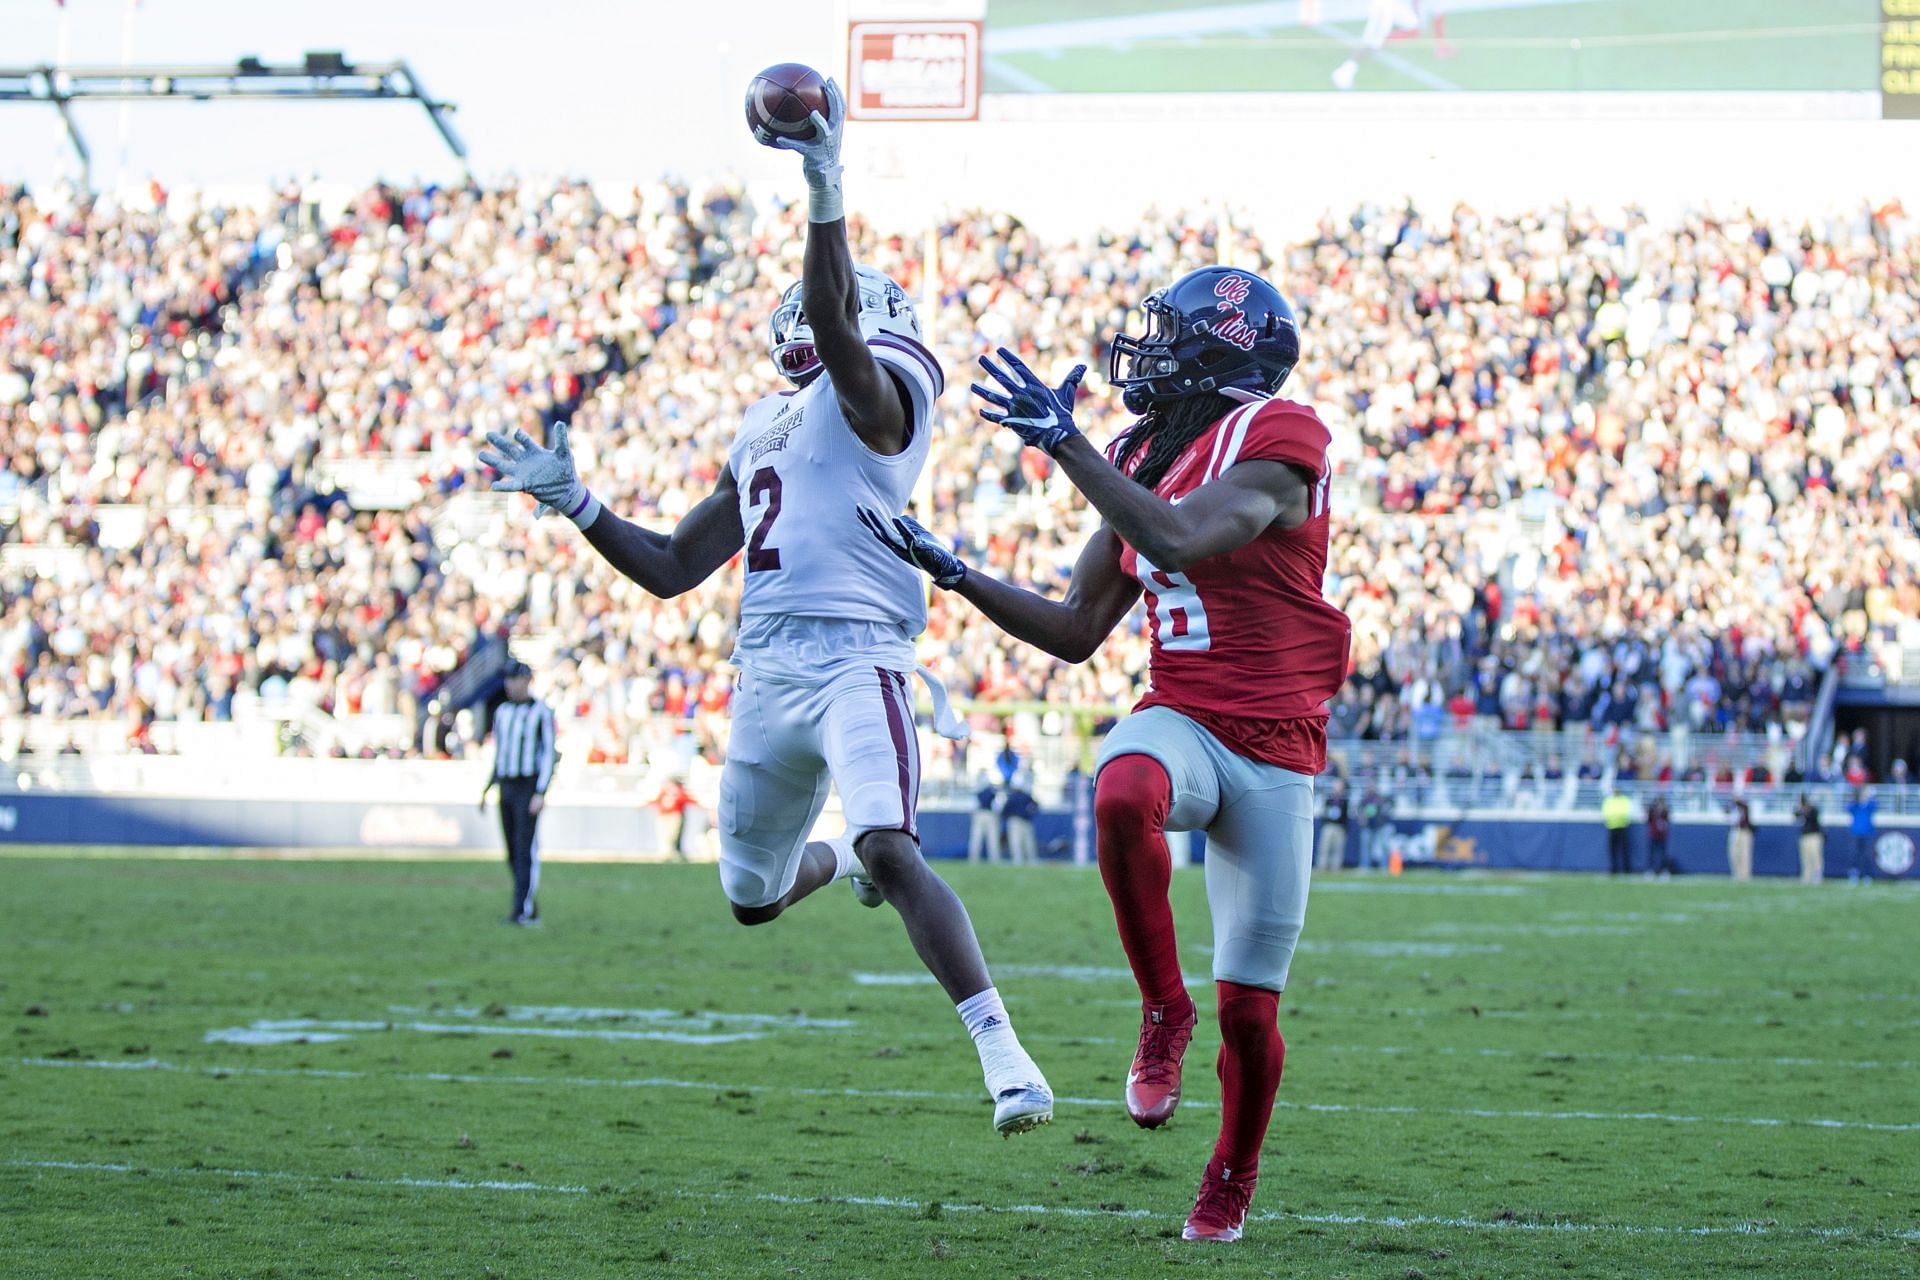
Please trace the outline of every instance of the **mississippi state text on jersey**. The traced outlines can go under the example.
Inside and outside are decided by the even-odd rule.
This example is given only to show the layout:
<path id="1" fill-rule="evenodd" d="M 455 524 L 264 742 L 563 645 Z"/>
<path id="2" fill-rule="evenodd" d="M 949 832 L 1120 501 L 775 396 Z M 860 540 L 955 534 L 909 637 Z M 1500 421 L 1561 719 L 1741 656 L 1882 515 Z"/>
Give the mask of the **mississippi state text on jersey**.
<path id="1" fill-rule="evenodd" d="M 1315 476 L 1307 521 L 1290 531 L 1271 525 L 1245 546 L 1189 566 L 1183 574 L 1164 571 L 1124 543 L 1121 566 L 1143 586 L 1151 636 L 1150 689 L 1137 706 L 1167 706 L 1201 723 L 1238 754 L 1301 773 L 1316 774 L 1325 768 L 1327 705 L 1347 675 L 1351 626 L 1346 616 L 1323 598 L 1322 587 L 1329 547 L 1329 432 L 1310 407 L 1278 398 L 1238 407 L 1197 438 L 1167 472 L 1154 491 L 1174 504 L 1240 462 L 1267 459 L 1292 464 Z"/>
<path id="2" fill-rule="evenodd" d="M 826 372 L 796 391 L 767 396 L 748 408 L 727 455 L 738 489 L 745 548 L 741 614 L 833 618 L 905 624 L 915 636 L 926 626 L 925 585 L 921 575 L 895 557 L 858 522 L 855 509 L 862 504 L 890 513 L 902 513 L 929 454 L 931 410 L 944 384 L 938 364 L 925 347 L 902 335 L 882 333 L 867 340 L 875 358 L 909 390 L 912 435 L 902 453 L 888 457 L 869 450 L 847 423 Z"/>

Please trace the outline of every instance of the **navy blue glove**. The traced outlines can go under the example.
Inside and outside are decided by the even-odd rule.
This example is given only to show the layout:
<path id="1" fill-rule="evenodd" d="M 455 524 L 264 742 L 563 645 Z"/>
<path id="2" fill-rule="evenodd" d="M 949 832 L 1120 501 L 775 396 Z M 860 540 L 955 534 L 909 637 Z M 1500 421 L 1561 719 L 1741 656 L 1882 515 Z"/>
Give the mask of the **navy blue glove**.
<path id="1" fill-rule="evenodd" d="M 980 366 L 1005 390 L 1005 395 L 975 382 L 970 391 L 993 408 L 979 409 L 981 418 L 1013 430 L 1024 443 L 1052 455 L 1067 439 L 1080 435 L 1072 416 L 1078 386 L 1087 368 L 1078 364 L 1058 388 L 1049 387 L 1012 351 L 1002 346 L 997 352 L 1007 368 L 1003 369 L 987 356 L 979 357 Z"/>
<path id="2" fill-rule="evenodd" d="M 869 507 L 859 506 L 856 515 L 876 538 L 905 563 L 930 575 L 935 584 L 947 590 L 956 586 L 966 577 L 967 565 L 947 545 L 910 517 L 903 515 L 888 517 Z"/>

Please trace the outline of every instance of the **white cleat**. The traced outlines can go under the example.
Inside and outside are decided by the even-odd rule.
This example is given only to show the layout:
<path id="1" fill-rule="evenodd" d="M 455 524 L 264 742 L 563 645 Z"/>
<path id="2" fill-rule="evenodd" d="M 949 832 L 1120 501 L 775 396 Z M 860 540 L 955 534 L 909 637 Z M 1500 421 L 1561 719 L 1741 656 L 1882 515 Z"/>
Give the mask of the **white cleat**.
<path id="1" fill-rule="evenodd" d="M 1053 1097 L 1049 1087 L 1042 1081 L 1012 1086 L 1001 1091 L 995 1098 L 994 1126 L 1004 1139 L 1051 1122 L 1053 1116 Z"/>
<path id="2" fill-rule="evenodd" d="M 877 908 L 885 902 L 884 895 L 875 882 L 865 876 L 855 873 L 848 877 L 854 897 L 862 905 L 869 908 Z"/>
<path id="3" fill-rule="evenodd" d="M 1332 74 L 1332 82 L 1336 89 L 1344 92 L 1352 90 L 1357 79 L 1358 65 L 1357 61 L 1350 59 L 1339 66 Z"/>
<path id="4" fill-rule="evenodd" d="M 996 1131 L 1005 1137 L 1025 1132 L 1052 1121 L 1054 1101 L 1052 1091 L 1038 1067 L 1008 1028 L 995 1036 L 993 1041 L 982 1047 L 982 1061 L 988 1091 L 994 1102 L 994 1123 Z"/>

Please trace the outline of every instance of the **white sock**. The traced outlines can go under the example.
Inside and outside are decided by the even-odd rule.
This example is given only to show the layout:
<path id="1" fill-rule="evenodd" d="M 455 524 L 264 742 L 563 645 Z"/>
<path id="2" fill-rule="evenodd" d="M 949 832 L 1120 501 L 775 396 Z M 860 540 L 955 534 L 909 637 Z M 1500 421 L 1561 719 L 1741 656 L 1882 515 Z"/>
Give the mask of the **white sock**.
<path id="1" fill-rule="evenodd" d="M 1011 1033 L 1010 1019 L 996 988 L 989 988 L 959 1003 L 956 1010 L 971 1037 L 979 1044 L 987 1037 Z"/>
<path id="2" fill-rule="evenodd" d="M 1014 1032 L 1002 1001 L 995 988 L 988 988 L 955 1007 L 975 1043 L 989 1096 L 997 1098 L 1010 1088 L 1047 1088 L 1045 1078 Z"/>
<path id="3" fill-rule="evenodd" d="M 858 860 L 848 833 L 843 832 L 841 835 L 822 841 L 833 853 L 835 858 L 835 867 L 832 880 L 837 881 L 861 870 L 861 865 Z"/>

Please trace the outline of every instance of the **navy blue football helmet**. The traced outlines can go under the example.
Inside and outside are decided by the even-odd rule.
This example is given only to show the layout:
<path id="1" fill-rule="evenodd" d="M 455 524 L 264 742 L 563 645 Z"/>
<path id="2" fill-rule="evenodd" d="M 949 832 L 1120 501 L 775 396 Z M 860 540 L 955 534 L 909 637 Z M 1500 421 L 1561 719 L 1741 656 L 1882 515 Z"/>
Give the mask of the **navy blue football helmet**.
<path id="1" fill-rule="evenodd" d="M 1109 352 L 1109 383 L 1123 391 L 1124 404 L 1134 414 L 1189 395 L 1233 390 L 1261 398 L 1277 391 L 1298 361 L 1300 348 L 1297 322 L 1287 302 L 1273 286 L 1253 273 L 1226 267 L 1210 267 L 1191 272 L 1173 284 L 1148 296 L 1142 304 L 1148 331 L 1142 336 L 1114 334 Z M 1129 362 L 1123 375 L 1122 359 Z"/>

